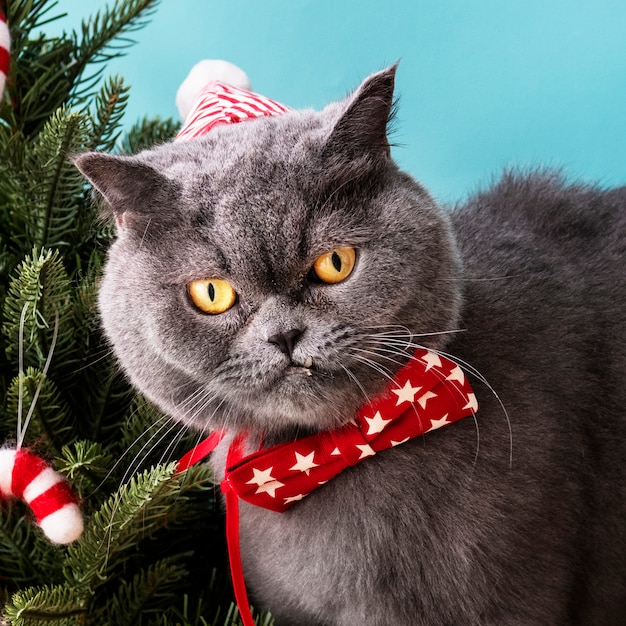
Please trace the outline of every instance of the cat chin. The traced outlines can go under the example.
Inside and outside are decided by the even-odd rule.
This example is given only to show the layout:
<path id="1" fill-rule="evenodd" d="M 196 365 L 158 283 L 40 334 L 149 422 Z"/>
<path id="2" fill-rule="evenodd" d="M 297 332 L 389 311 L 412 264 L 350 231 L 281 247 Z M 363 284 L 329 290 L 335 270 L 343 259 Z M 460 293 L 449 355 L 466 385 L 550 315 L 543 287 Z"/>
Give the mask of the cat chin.
<path id="1" fill-rule="evenodd" d="M 232 427 L 256 431 L 261 431 L 267 434 L 278 436 L 282 433 L 291 433 L 295 430 L 318 431 L 338 427 L 349 421 L 358 407 L 358 399 L 323 392 L 307 384 L 314 376 L 302 372 L 295 371 L 286 373 L 282 383 L 262 394 L 242 393 L 229 399 L 229 406 L 225 409 L 223 423 L 228 424 L 235 415 L 237 421 Z"/>

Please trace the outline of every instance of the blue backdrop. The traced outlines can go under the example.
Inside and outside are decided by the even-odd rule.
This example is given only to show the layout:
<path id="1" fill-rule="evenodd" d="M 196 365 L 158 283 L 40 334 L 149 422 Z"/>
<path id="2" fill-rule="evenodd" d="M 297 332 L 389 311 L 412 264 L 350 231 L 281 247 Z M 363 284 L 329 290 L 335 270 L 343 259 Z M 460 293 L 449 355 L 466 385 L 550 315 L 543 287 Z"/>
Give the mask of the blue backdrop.
<path id="1" fill-rule="evenodd" d="M 163 0 L 148 26 L 133 35 L 138 44 L 122 59 L 110 63 L 108 73 L 121 73 L 133 87 L 126 122 L 148 115 L 176 116 L 174 93 L 192 65 L 202 58 L 224 58 L 240 66 L 248 74 L 255 90 L 291 106 L 321 108 L 326 102 L 343 97 L 370 73 L 401 59 L 396 88 L 401 103 L 394 137 L 394 157 L 441 200 L 453 201 L 489 183 L 505 166 L 561 165 L 572 179 L 595 180 L 604 185 L 626 184 L 626 1 L 618 0 L 271 0 Z M 81 18 L 104 6 L 106 0 L 60 0 L 58 8 L 69 13 L 64 20 L 50 25 L 48 29 L 78 28 Z"/>

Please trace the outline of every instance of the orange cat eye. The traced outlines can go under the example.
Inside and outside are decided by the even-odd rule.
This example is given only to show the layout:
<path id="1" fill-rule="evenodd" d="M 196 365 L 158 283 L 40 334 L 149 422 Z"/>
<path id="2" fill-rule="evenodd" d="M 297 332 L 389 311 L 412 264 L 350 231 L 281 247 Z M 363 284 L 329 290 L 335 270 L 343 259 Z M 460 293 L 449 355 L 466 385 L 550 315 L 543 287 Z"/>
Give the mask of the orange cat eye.
<path id="1" fill-rule="evenodd" d="M 318 257 L 313 266 L 313 271 L 316 277 L 321 281 L 328 284 L 335 284 L 343 281 L 351 274 L 354 268 L 356 260 L 356 252 L 354 248 L 350 247 L 340 247 Z"/>
<path id="2" fill-rule="evenodd" d="M 191 282 L 188 286 L 188 293 L 193 304 L 202 312 L 213 315 L 222 313 L 230 309 L 235 304 L 237 295 L 233 287 L 227 281 L 220 279 L 202 279 Z"/>

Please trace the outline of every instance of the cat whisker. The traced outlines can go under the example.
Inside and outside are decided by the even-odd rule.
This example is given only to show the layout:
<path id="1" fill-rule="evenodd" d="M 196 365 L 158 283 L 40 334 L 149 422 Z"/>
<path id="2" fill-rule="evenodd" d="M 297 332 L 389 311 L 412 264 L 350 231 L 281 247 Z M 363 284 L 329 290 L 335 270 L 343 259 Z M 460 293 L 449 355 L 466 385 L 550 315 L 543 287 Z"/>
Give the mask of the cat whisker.
<path id="1" fill-rule="evenodd" d="M 356 354 L 352 352 L 351 356 L 356 360 L 366 365 L 375 371 L 379 373 L 384 377 L 393 382 L 393 377 L 389 370 L 388 370 L 374 360 L 362 355 Z M 361 352 L 366 352 L 372 354 L 376 354 L 376 353 L 362 349 L 355 349 Z"/>
<path id="2" fill-rule="evenodd" d="M 126 456 L 130 453 L 135 445 L 155 427 L 162 422 L 164 422 L 157 431 L 163 428 L 172 420 L 168 415 L 162 415 L 155 423 L 150 425 L 141 433 L 140 433 L 119 457 L 100 482 L 94 489 L 92 493 L 86 497 L 90 497 L 101 488 L 109 479 L 124 460 Z M 152 435 L 153 438 L 156 435 Z"/>
<path id="3" fill-rule="evenodd" d="M 472 374 L 490 391 L 500 406 L 506 419 L 509 436 L 509 467 L 513 467 L 513 436 L 511 420 L 508 412 L 502 400 L 497 392 L 485 377 L 474 367 L 470 364 L 456 356 L 440 350 L 433 350 L 435 353 L 450 359 L 456 363 L 463 369 Z"/>
<path id="4" fill-rule="evenodd" d="M 173 431 L 181 425 L 169 417 L 150 437 L 142 446 L 120 480 L 120 484 L 125 484 L 131 475 L 135 474 L 148 458 L 153 450 Z M 144 434 L 148 433 L 150 429 L 147 429 Z M 141 440 L 138 438 L 137 443 Z M 133 449 L 129 447 L 129 451 Z"/>
<path id="5" fill-rule="evenodd" d="M 350 379 L 354 381 L 354 382 L 359 388 L 365 399 L 367 403 L 370 403 L 370 398 L 366 391 L 354 373 L 348 368 L 344 365 L 340 363 L 340 365 L 346 373 Z"/>
<path id="6" fill-rule="evenodd" d="M 439 331 L 416 333 L 412 332 L 408 327 L 398 324 L 390 324 L 388 325 L 363 326 L 363 330 L 379 330 L 384 328 L 397 329 L 400 330 L 394 330 L 382 331 L 378 333 L 368 333 L 368 336 L 396 336 L 400 338 L 408 337 L 415 338 L 446 335 L 466 332 L 466 329 L 454 329 Z"/>
<path id="7" fill-rule="evenodd" d="M 119 484 L 121 486 L 127 483 L 131 476 L 137 473 L 138 469 L 142 466 L 151 453 L 156 447 L 177 425 L 171 417 L 164 415 L 155 423 L 163 422 L 159 427 L 156 432 L 151 435 L 147 442 L 145 442 L 128 467 L 121 478 Z M 149 433 L 153 426 L 151 425 L 143 431 L 127 449 L 111 471 L 106 475 L 109 476 L 117 465 L 119 464 L 122 458 L 131 452 L 134 445 L 140 441 L 142 437 Z M 111 511 L 111 520 L 112 520 L 118 508 L 121 504 L 122 500 L 118 491 L 115 497 L 115 501 Z M 109 554 L 112 537 L 112 527 L 106 545 L 107 554 Z M 156 442 L 152 443 L 156 436 L 157 438 Z M 144 455 L 140 454 L 147 449 Z M 164 430 L 164 434 L 159 435 Z"/>
<path id="8" fill-rule="evenodd" d="M 74 369 L 72 373 L 78 373 L 90 368 L 107 359 L 114 357 L 114 352 L 113 348 L 108 347 L 89 355 L 91 358 L 83 363 L 82 365 Z"/>
<path id="9" fill-rule="evenodd" d="M 513 460 L 513 443 L 512 428 L 509 414 L 501 399 L 493 387 L 479 371 L 468 363 L 457 357 L 444 351 L 428 348 L 413 341 L 407 341 L 407 337 L 394 337 L 388 336 L 383 339 L 378 337 L 373 341 L 385 347 L 377 347 L 374 349 L 384 357 L 383 353 L 394 354 L 398 356 L 407 357 L 406 352 L 407 348 L 416 349 L 427 349 L 454 362 L 467 372 L 473 375 L 489 389 L 500 405 L 506 420 L 509 433 L 509 465 L 512 466 Z M 477 415 L 473 414 L 474 421 L 476 428 L 476 452 L 474 464 L 477 461 L 480 444 L 480 436 Z M 446 382 L 443 378 L 441 382 Z M 412 355 L 408 358 L 414 358 Z"/>
<path id="10" fill-rule="evenodd" d="M 510 416 L 502 400 L 497 392 L 484 376 L 474 367 L 465 361 L 454 355 L 444 351 L 426 347 L 412 341 L 408 344 L 413 349 L 427 349 L 439 355 L 447 358 L 459 365 L 462 369 L 476 377 L 487 388 L 497 401 L 502 410 L 506 420 L 509 433 L 509 464 L 512 468 L 513 460 L 513 436 Z M 406 344 L 405 338 L 397 339 L 394 338 L 386 340 L 389 350 L 399 350 L 398 343 Z"/>

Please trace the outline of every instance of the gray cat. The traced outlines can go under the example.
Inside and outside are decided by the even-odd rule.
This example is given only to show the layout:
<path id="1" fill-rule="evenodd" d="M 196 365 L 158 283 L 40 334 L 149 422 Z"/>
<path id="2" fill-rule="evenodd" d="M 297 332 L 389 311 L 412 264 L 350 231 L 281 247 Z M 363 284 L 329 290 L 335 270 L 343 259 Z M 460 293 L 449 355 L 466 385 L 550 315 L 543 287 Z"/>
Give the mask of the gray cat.
<path id="1" fill-rule="evenodd" d="M 609 625 L 626 623 L 626 279 L 626 187 L 607 191 L 584 185 L 569 186 L 555 173 L 506 174 L 494 187 L 450 211 L 442 211 L 421 185 L 399 170 L 391 158 L 386 131 L 392 108 L 395 67 L 370 76 L 352 96 L 319 112 L 299 111 L 217 128 L 197 140 L 164 145 L 130 158 L 86 153 L 76 163 L 101 194 L 119 226 L 101 285 L 100 301 L 103 324 L 122 365 L 137 388 L 175 418 L 197 429 L 261 432 L 269 444 L 346 424 L 366 399 L 375 396 L 419 344 L 449 354 L 469 371 L 480 406 L 478 414 L 373 456 L 348 469 L 282 514 L 241 504 L 241 539 L 246 581 L 255 605 L 271 609 L 279 625 L 353 626 L 362 625 Z M 317 270 L 320 258 L 349 273 L 333 283 Z M 218 476 L 223 472 L 225 443 L 213 456 Z M 328 255 L 348 250 L 356 254 L 338 261 Z"/>

